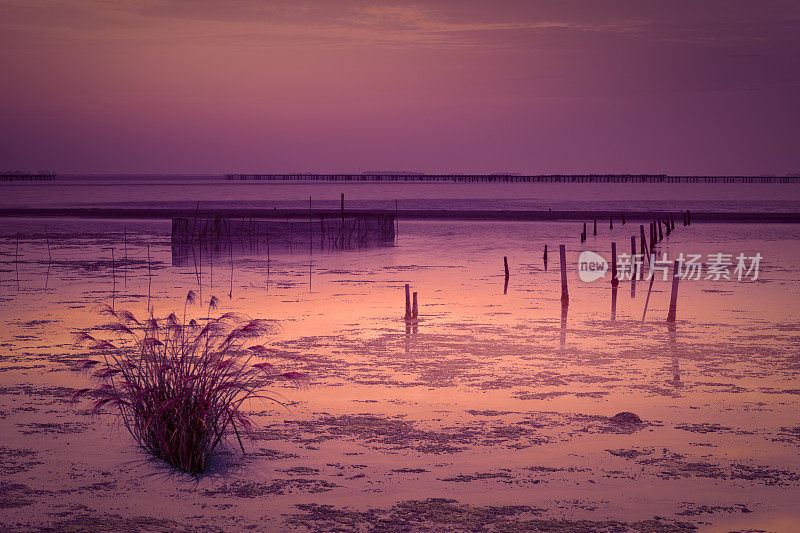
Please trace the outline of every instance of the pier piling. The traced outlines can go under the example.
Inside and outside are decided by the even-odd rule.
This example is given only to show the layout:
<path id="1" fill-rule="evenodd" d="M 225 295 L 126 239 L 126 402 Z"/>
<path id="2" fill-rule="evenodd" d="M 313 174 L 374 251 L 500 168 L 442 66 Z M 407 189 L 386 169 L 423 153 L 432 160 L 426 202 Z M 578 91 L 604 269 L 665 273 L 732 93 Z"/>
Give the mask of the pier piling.
<path id="1" fill-rule="evenodd" d="M 616 242 L 612 241 L 611 245 L 612 259 L 612 272 L 611 281 L 612 287 L 617 287 L 619 282 L 617 275 L 617 251 Z"/>
<path id="2" fill-rule="evenodd" d="M 672 285 L 669 309 L 667 318 L 667 322 L 675 323 L 676 319 L 676 312 L 678 289 L 680 274 L 680 261 L 675 260 L 673 268 Z"/>
<path id="3" fill-rule="evenodd" d="M 560 264 L 561 278 L 561 301 L 563 306 L 568 305 L 569 299 L 567 281 L 567 275 L 566 254 L 565 245 L 561 244 L 559 247 Z"/>
<path id="4" fill-rule="evenodd" d="M 46 241 L 48 252 L 48 258 L 49 262 L 52 262 L 51 249 L 49 241 L 49 237 L 48 233 L 47 228 L 45 225 L 44 228 L 46 237 Z"/>
<path id="5" fill-rule="evenodd" d="M 640 245 L 641 253 L 643 257 L 643 262 L 647 258 L 649 258 L 649 254 L 645 237 L 644 227 L 642 223 L 640 226 Z"/>

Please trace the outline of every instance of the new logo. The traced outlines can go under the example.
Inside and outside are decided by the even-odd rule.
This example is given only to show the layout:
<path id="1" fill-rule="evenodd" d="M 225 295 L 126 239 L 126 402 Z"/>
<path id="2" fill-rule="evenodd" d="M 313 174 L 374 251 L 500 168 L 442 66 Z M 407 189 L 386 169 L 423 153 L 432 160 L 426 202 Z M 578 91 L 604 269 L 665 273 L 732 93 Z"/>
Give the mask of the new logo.
<path id="1" fill-rule="evenodd" d="M 594 252 L 586 250 L 580 254 L 578 262 L 578 271 L 580 279 L 584 282 L 591 282 L 604 277 L 608 269 L 608 262 L 601 256 Z"/>

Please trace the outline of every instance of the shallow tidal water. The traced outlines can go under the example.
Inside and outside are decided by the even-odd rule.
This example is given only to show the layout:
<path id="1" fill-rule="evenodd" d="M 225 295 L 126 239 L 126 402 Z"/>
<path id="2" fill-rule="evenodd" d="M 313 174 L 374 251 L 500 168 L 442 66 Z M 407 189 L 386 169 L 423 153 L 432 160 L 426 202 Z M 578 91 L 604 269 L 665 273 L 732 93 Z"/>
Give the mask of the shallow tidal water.
<path id="1" fill-rule="evenodd" d="M 75 528 L 98 523 L 107 528 L 267 529 L 492 528 L 677 531 L 800 530 L 800 429 L 798 371 L 800 367 L 800 227 L 793 225 L 696 224 L 678 227 L 659 247 L 673 260 L 681 253 L 763 255 L 758 280 L 685 280 L 680 283 L 676 327 L 665 324 L 671 282 L 656 278 L 647 305 L 649 281 L 621 281 L 614 298 L 609 278 L 583 283 L 576 272 L 579 252 L 590 249 L 609 258 L 612 239 L 625 252 L 639 224 L 603 226 L 580 245 L 577 222 L 400 222 L 397 241 L 387 246 L 337 251 L 275 247 L 269 252 L 243 248 L 173 266 L 168 221 L 99 221 L 38 219 L 0 219 L 0 453 L 2 525 L 7 528 Z M 221 299 L 220 309 L 278 321 L 282 329 L 268 344 L 301 359 L 284 364 L 309 376 L 307 387 L 274 386 L 287 405 L 252 404 L 256 429 L 246 440 L 244 456 L 233 439 L 215 455 L 207 474 L 197 478 L 174 472 L 140 452 L 111 414 L 91 418 L 86 404 L 69 402 L 73 390 L 87 385 L 86 377 L 70 369 L 82 353 L 71 341 L 73 333 L 108 321 L 95 312 L 103 303 L 144 316 L 149 301 L 158 317 L 181 309 L 189 289 L 202 297 L 189 313 L 201 317 L 212 294 Z M 562 313 L 557 245 L 568 245 L 570 305 Z M 403 321 L 405 282 L 419 295 L 421 317 L 413 326 Z M 608 418 L 623 410 L 638 414 L 643 425 L 618 425 Z M 507 255 L 512 275 L 504 288 L 503 257 Z M 541 253 L 546 244 L 550 255 L 546 270 Z"/>

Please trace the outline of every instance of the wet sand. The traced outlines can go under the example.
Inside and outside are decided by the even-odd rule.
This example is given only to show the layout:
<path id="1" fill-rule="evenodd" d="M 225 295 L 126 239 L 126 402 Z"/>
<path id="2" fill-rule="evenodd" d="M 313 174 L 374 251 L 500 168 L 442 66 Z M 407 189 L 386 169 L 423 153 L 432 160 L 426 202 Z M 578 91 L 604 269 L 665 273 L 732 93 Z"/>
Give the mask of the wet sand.
<path id="1" fill-rule="evenodd" d="M 396 246 L 340 252 L 274 251 L 270 259 L 245 249 L 232 260 L 172 266 L 168 223 L 154 221 L 100 221 L 48 219 L 49 257 L 39 219 L 0 221 L 0 314 L 0 428 L 2 432 L 0 501 L 3 528 L 71 530 L 180 529 L 416 530 L 420 529 L 579 531 L 793 530 L 799 527 L 800 441 L 798 366 L 800 319 L 796 266 L 800 260 L 800 228 L 794 225 L 700 224 L 678 228 L 661 247 L 667 253 L 761 253 L 764 258 L 759 281 L 687 281 L 681 284 L 676 328 L 667 328 L 668 282 L 655 281 L 645 322 L 641 319 L 648 283 L 620 283 L 613 315 L 609 280 L 582 284 L 573 269 L 580 250 L 608 251 L 611 240 L 627 243 L 633 227 L 604 228 L 579 247 L 574 223 L 408 221 L 402 224 Z M 142 314 L 147 303 L 148 281 L 157 316 L 179 308 L 189 289 L 223 298 L 222 309 L 280 321 L 282 330 L 269 345 L 300 360 L 285 363 L 310 375 L 307 389 L 276 387 L 288 405 L 250 404 L 257 427 L 245 441 L 245 456 L 234 440 L 216 454 L 207 475 L 196 478 L 172 471 L 135 448 L 113 416 L 89 417 L 87 404 L 70 404 L 69 397 L 87 381 L 70 367 L 83 354 L 71 344 L 71 332 L 105 322 L 94 311 L 103 302 Z M 559 302 L 559 276 L 552 255 L 546 271 L 540 254 L 545 243 L 552 251 L 565 242 L 571 264 L 569 311 L 564 317 Z M 412 326 L 402 321 L 404 283 L 420 293 L 420 321 Z M 504 295 L 502 256 L 509 256 L 512 278 Z M 623 410 L 637 413 L 642 423 L 611 418 Z M 122 260 L 122 228 L 127 228 L 127 259 Z M 145 255 L 148 244 L 153 258 L 149 280 Z M 15 233 L 25 234 L 17 261 Z"/>

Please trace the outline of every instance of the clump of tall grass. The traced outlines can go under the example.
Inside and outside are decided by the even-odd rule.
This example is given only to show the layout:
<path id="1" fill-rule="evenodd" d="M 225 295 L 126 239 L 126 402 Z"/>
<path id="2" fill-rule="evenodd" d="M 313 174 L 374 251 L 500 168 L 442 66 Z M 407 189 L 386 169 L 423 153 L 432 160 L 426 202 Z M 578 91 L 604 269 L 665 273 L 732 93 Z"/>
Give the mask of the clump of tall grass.
<path id="1" fill-rule="evenodd" d="M 210 317 L 219 301 L 211 297 L 203 326 L 193 319 L 186 323 L 186 307 L 197 299 L 195 293 L 190 291 L 184 304 L 184 318 L 180 319 L 173 313 L 161 320 L 151 317 L 142 323 L 130 312 L 106 308 L 102 311 L 113 318 L 112 322 L 96 328 L 117 334 L 119 341 L 115 344 L 84 332 L 78 334 L 78 341 L 89 345 L 98 355 L 81 361 L 81 368 L 89 372 L 97 387 L 77 391 L 74 399 L 90 392 L 95 400 L 92 412 L 96 414 L 109 406 L 118 409 L 122 422 L 138 444 L 152 454 L 178 469 L 194 474 L 202 473 L 212 452 L 223 440 L 229 428 L 233 430 L 244 453 L 239 430 L 249 431 L 253 424 L 242 406 L 250 400 L 282 401 L 266 391 L 275 380 L 289 380 L 298 384 L 304 377 L 296 372 L 280 372 L 271 364 L 260 359 L 277 353 L 260 344 L 247 345 L 275 332 L 277 326 L 266 320 L 248 320 L 234 313 L 227 313 L 215 318 Z"/>

